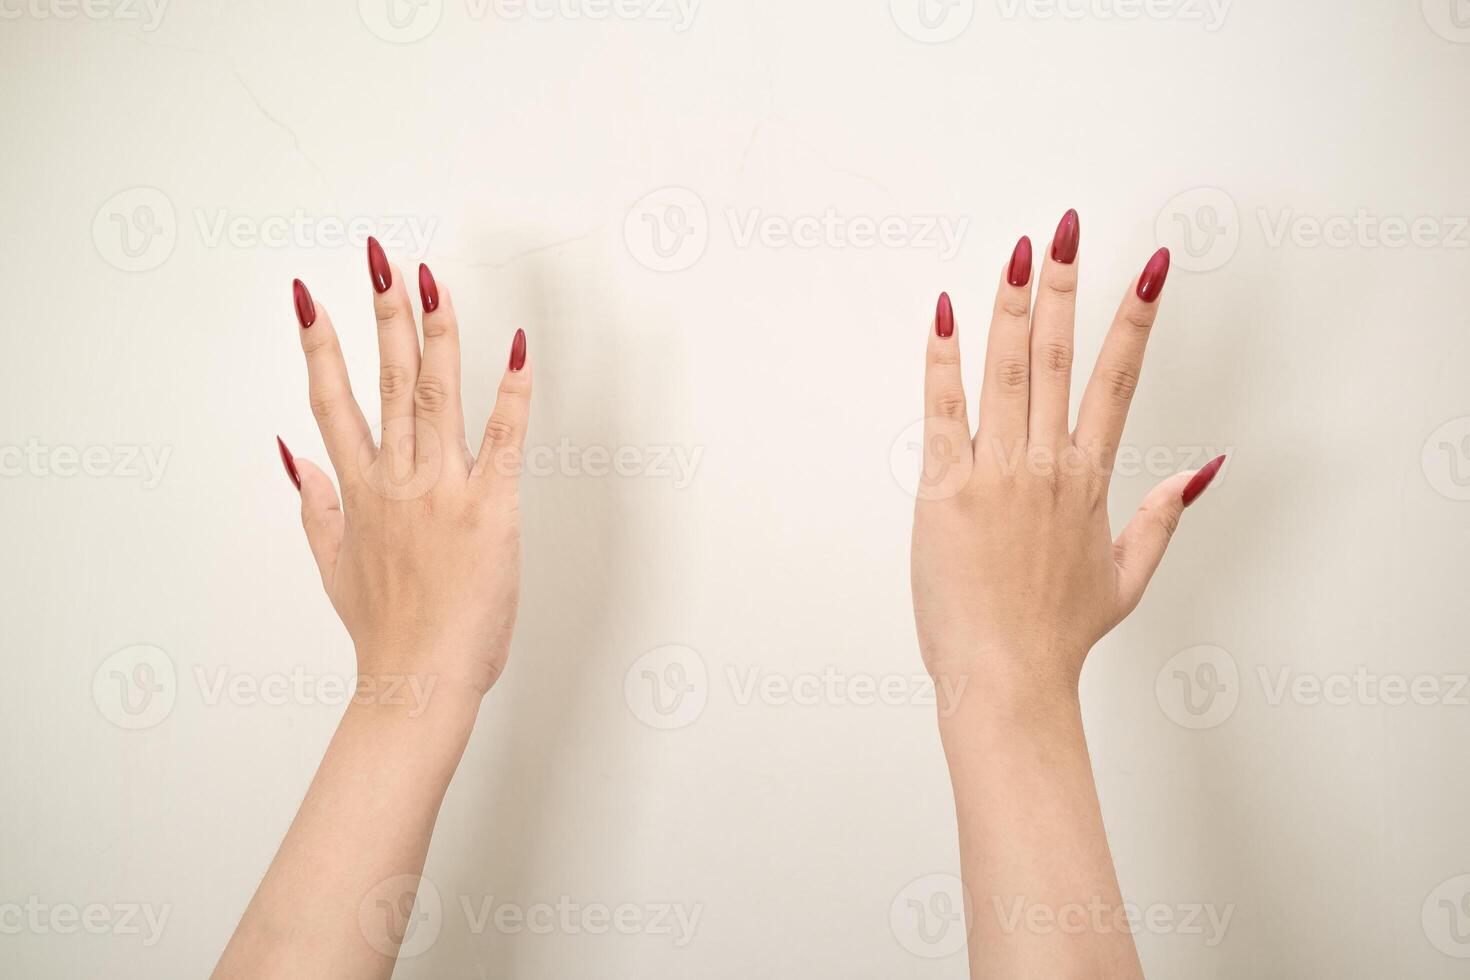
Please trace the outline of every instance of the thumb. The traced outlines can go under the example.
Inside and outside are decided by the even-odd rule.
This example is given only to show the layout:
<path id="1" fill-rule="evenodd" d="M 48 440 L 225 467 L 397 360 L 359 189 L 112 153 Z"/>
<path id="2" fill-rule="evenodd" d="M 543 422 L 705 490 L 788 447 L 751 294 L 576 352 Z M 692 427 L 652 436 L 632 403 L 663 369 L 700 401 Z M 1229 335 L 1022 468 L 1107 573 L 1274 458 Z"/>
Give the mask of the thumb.
<path id="1" fill-rule="evenodd" d="M 1125 617 L 1137 606 L 1160 563 L 1185 509 L 1199 497 L 1215 478 L 1227 458 L 1221 455 L 1197 471 L 1177 474 L 1165 480 L 1149 493 L 1138 511 L 1114 542 L 1115 560 L 1119 569 L 1119 591 Z"/>
<path id="2" fill-rule="evenodd" d="M 318 466 L 294 456 L 278 437 L 278 446 L 288 477 L 299 487 L 302 521 L 309 546 L 325 586 L 332 581 L 345 526 L 345 519 L 337 492 L 330 478 Z"/>

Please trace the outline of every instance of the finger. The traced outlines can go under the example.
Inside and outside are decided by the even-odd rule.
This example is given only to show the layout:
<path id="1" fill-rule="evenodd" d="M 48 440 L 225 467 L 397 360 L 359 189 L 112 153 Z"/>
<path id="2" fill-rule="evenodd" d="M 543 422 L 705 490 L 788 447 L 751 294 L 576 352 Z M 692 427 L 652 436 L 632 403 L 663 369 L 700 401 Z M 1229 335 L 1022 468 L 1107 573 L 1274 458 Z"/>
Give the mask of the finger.
<path id="1" fill-rule="evenodd" d="M 1055 447 L 1063 445 L 1069 438 L 1069 404 L 1074 345 L 1075 304 L 1078 275 L 1076 261 L 1080 236 L 1080 227 L 1077 212 L 1069 209 L 1060 221 L 1053 239 L 1049 260 L 1045 262 L 1039 275 L 1030 339 L 1031 380 L 1029 410 L 1028 439 L 1032 443 Z"/>
<path id="2" fill-rule="evenodd" d="M 1119 569 L 1119 591 L 1125 616 L 1138 605 L 1150 580 L 1160 563 L 1185 509 L 1197 499 L 1216 477 L 1226 458 L 1220 455 L 1198 471 L 1181 473 L 1170 477 L 1151 491 L 1136 514 L 1114 542 L 1115 559 Z"/>
<path id="3" fill-rule="evenodd" d="M 422 359 L 414 392 L 415 418 L 415 442 L 419 465 L 427 465 L 426 454 L 432 454 L 442 461 L 447 473 L 457 476 L 461 481 L 468 471 L 461 447 L 464 442 L 464 426 L 461 396 L 461 362 L 458 326 L 449 292 L 440 289 L 427 265 L 420 264 L 418 280 L 423 312 L 422 324 L 424 341 Z"/>
<path id="4" fill-rule="evenodd" d="M 345 519 L 337 492 L 330 478 L 320 469 L 308 461 L 298 460 L 296 465 L 301 481 L 301 517 L 308 544 L 319 570 L 324 586 L 330 589 L 334 577 L 345 526 Z"/>
<path id="5" fill-rule="evenodd" d="M 315 304 L 306 287 L 299 279 L 293 283 L 295 307 L 300 327 L 299 336 L 307 364 L 310 404 L 332 464 L 340 480 L 350 480 L 358 472 L 357 455 L 370 438 L 370 431 L 351 389 L 348 373 L 335 329 L 327 312 Z"/>
<path id="6" fill-rule="evenodd" d="M 918 495 L 922 499 L 938 499 L 950 496 L 967 483 L 973 466 L 973 451 L 967 413 L 967 401 L 961 373 L 961 358 L 952 304 L 948 293 L 942 293 L 939 299 L 933 326 L 929 333 L 926 357 L 924 396 L 925 408 L 922 461 Z"/>
<path id="7" fill-rule="evenodd" d="M 374 303 L 380 354 L 381 452 L 390 457 L 389 462 L 396 472 L 403 463 L 394 464 L 394 458 L 413 460 L 412 422 L 414 411 L 413 389 L 419 373 L 420 349 L 412 308 L 402 276 L 397 268 L 389 264 L 381 247 L 375 238 L 369 237 L 368 244 L 370 277 L 374 291 Z"/>
<path id="8" fill-rule="evenodd" d="M 1151 258 L 1134 286 L 1127 294 L 1110 328 L 1084 394 L 1074 438 L 1076 445 L 1093 456 L 1105 472 L 1110 472 L 1114 455 L 1121 439 L 1129 407 L 1140 376 L 1146 346 L 1158 309 L 1158 300 L 1168 273 L 1170 257 L 1168 248 L 1161 248 Z"/>
<path id="9" fill-rule="evenodd" d="M 1032 247 L 1028 237 L 1023 236 L 1016 245 L 998 289 L 988 341 L 985 371 L 980 399 L 980 415 L 975 458 L 980 459 L 980 451 L 987 449 L 996 454 L 997 461 L 1012 458 L 1011 454 L 1024 450 L 1027 431 L 1030 365 L 1029 342 L 1030 331 Z"/>
<path id="10" fill-rule="evenodd" d="M 522 458 L 530 411 L 533 365 L 528 356 L 526 338 L 523 330 L 518 329 L 513 341 L 509 361 L 498 391 L 495 406 L 485 428 L 485 435 L 470 477 L 495 492 L 514 492 L 522 466 Z"/>

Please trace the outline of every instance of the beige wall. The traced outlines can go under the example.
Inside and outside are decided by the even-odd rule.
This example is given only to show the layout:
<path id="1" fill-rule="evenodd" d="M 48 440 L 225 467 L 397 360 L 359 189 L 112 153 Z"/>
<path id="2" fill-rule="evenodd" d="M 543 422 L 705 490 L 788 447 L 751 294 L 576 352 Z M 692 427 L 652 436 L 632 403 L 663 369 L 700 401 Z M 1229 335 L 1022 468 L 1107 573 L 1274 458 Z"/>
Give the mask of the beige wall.
<path id="1" fill-rule="evenodd" d="M 509 676 L 492 694 L 443 812 L 426 872 L 440 899 L 400 977 L 962 978 L 957 934 L 937 918 L 957 867 L 951 801 L 930 707 L 908 704 L 920 673 L 908 602 L 907 542 L 924 333 L 939 289 L 953 293 L 973 375 L 996 272 L 1020 232 L 1043 242 L 1069 205 L 1084 223 L 1079 362 L 1090 362 L 1119 293 L 1159 242 L 1177 255 L 1111 504 L 1122 519 L 1159 477 L 1229 449 L 1229 470 L 1187 521 L 1142 608 L 1097 650 L 1083 683 L 1092 750 L 1124 892 L 1158 923 L 1138 939 L 1153 977 L 1459 977 L 1470 954 L 1470 694 L 1463 624 L 1470 538 L 1470 194 L 1466 190 L 1470 28 L 1456 29 L 1450 0 L 1309 4 L 1156 0 L 1132 19 L 1128 0 L 1073 1 L 958 0 L 922 21 L 915 1 L 640 3 L 602 20 L 443 0 L 386 19 L 386 3 L 171 3 L 160 16 L 59 19 L 65 0 L 0 1 L 0 114 L 6 135 L 0 274 L 9 307 L 0 378 L 4 563 L 0 952 L 7 976 L 199 976 L 214 960 L 284 830 L 332 728 L 352 652 L 319 587 L 271 441 L 278 431 L 303 456 L 322 461 L 293 330 L 288 283 L 300 275 L 334 315 L 359 392 L 372 393 L 377 364 L 360 236 L 374 228 L 403 268 L 426 256 L 462 313 L 470 428 L 484 419 L 513 329 L 525 327 L 538 363 L 532 442 L 546 448 L 527 488 L 525 597 Z M 553 905 L 550 935 L 514 928 L 538 903 Z M 812 217 L 829 226 L 811 248 L 790 243 Z M 586 473 L 621 448 L 624 475 Z M 598 936 L 601 908 L 624 924 Z M 859 705 L 871 683 L 891 702 Z"/>

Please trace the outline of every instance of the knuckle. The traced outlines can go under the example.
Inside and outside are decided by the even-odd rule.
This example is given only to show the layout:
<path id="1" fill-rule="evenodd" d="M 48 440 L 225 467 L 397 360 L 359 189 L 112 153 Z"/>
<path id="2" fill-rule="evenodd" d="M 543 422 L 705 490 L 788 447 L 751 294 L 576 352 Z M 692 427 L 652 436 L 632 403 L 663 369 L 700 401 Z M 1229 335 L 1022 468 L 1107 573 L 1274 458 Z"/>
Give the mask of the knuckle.
<path id="1" fill-rule="evenodd" d="M 310 393 L 309 398 L 311 410 L 314 417 L 319 423 L 324 423 L 336 416 L 341 400 L 337 393 L 326 389 L 314 388 Z"/>
<path id="2" fill-rule="evenodd" d="M 435 415 L 442 413 L 448 405 L 450 395 L 448 387 L 442 379 L 431 376 L 421 376 L 416 383 L 414 393 L 415 404 L 424 414 Z"/>
<path id="3" fill-rule="evenodd" d="M 1077 287 L 1075 277 L 1071 276 L 1050 276 L 1043 281 L 1043 287 L 1046 292 L 1062 300 L 1070 301 L 1075 295 Z"/>
<path id="4" fill-rule="evenodd" d="M 1102 377 L 1106 390 L 1111 398 L 1118 402 L 1130 402 L 1138 384 L 1138 373 L 1126 367 L 1113 367 L 1105 370 Z"/>
<path id="5" fill-rule="evenodd" d="M 1005 317 L 1017 320 L 1024 320 L 1028 318 L 1030 313 L 1029 304 L 1023 300 L 1012 298 L 1004 298 L 1000 304 L 1000 313 Z"/>
<path id="6" fill-rule="evenodd" d="M 375 304 L 375 315 L 378 326 L 382 329 L 397 327 L 404 319 L 403 312 L 396 304 L 389 302 L 380 302 Z"/>
<path id="7" fill-rule="evenodd" d="M 929 353 L 928 363 L 934 367 L 958 367 L 961 363 L 961 357 L 954 345 L 950 344 L 937 347 Z"/>
<path id="8" fill-rule="evenodd" d="M 303 351 L 308 358 L 314 358 L 331 355 L 340 351 L 339 343 L 335 335 L 328 331 L 315 331 L 307 330 L 302 332 Z"/>
<path id="9" fill-rule="evenodd" d="M 1019 357 L 1005 357 L 998 361 L 993 370 L 993 379 L 1002 391 L 1013 392 L 1025 390 L 1029 384 L 1030 372 L 1030 365 L 1026 359 Z"/>
<path id="10" fill-rule="evenodd" d="M 1171 540 L 1178 528 L 1180 523 L 1180 515 L 1172 508 L 1162 510 L 1158 517 L 1158 521 L 1166 536 L 1166 538 Z"/>
<path id="11" fill-rule="evenodd" d="M 403 368 L 393 365 L 388 365 L 381 368 L 380 373 L 379 384 L 381 397 L 385 400 L 392 400 L 400 398 L 408 393 L 411 382 L 408 371 Z"/>
<path id="12" fill-rule="evenodd" d="M 1136 330 L 1143 331 L 1150 330 L 1154 322 L 1154 315 L 1149 311 L 1142 309 L 1129 309 L 1124 313 L 1122 318 L 1125 324 Z"/>
<path id="13" fill-rule="evenodd" d="M 956 385 L 949 385 L 941 388 L 936 394 L 934 402 L 934 414 L 943 419 L 957 421 L 965 418 L 967 406 L 967 401 L 963 389 Z"/>
<path id="14" fill-rule="evenodd" d="M 422 325 L 423 334 L 426 341 L 446 338 L 452 333 L 453 324 L 448 316 L 437 316 L 431 315 L 424 317 Z"/>
<path id="15" fill-rule="evenodd" d="M 1059 342 L 1044 342 L 1037 348 L 1037 359 L 1043 369 L 1053 374 L 1065 374 L 1070 372 L 1073 361 L 1073 350 L 1070 345 Z"/>
<path id="16" fill-rule="evenodd" d="M 497 410 L 488 419 L 485 428 L 485 439 L 492 445 L 500 445 L 510 441 L 515 431 L 514 420 L 506 413 Z"/>

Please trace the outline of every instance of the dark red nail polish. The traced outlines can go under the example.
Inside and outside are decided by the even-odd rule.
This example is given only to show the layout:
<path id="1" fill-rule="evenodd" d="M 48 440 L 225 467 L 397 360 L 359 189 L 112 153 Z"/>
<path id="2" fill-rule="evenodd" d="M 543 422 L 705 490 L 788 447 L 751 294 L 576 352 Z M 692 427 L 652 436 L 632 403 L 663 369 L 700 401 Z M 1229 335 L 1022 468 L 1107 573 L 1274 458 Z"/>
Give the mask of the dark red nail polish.
<path id="1" fill-rule="evenodd" d="M 386 292 L 392 284 L 392 278 L 391 269 L 381 246 L 375 237 L 369 237 L 367 246 L 370 276 L 375 291 L 380 294 Z"/>
<path id="2" fill-rule="evenodd" d="M 418 276 L 423 312 L 434 312 L 439 304 L 437 285 L 429 269 L 426 264 L 420 263 Z"/>
<path id="3" fill-rule="evenodd" d="M 293 296 L 295 309 L 301 329 L 306 329 L 312 326 L 316 318 L 316 312 L 313 301 L 306 286 L 300 279 L 294 279 L 293 284 Z"/>
<path id="4" fill-rule="evenodd" d="M 1216 477 L 1227 458 L 1224 454 L 1214 459 L 1199 470 L 1186 486 L 1182 493 L 1183 506 L 1187 508 L 1207 489 Z"/>
<path id="5" fill-rule="evenodd" d="M 515 335 L 511 349 L 509 360 L 509 371 L 519 371 L 524 367 L 527 351 L 526 337 L 523 329 L 518 329 Z"/>
<path id="6" fill-rule="evenodd" d="M 276 436 L 281 460 L 289 478 L 295 487 L 299 491 L 301 487 L 301 480 L 292 454 L 280 437 Z"/>
<path id="7" fill-rule="evenodd" d="M 1008 267 L 1007 280 L 1010 285 L 1017 287 L 1026 286 L 1029 282 L 1032 265 L 1032 246 L 1028 236 L 1023 236 L 1016 245 Z"/>
<path id="8" fill-rule="evenodd" d="M 1165 247 L 1158 250 L 1150 259 L 1140 277 L 1137 289 L 1137 296 L 1145 302 L 1151 303 L 1157 300 L 1163 289 L 1170 266 L 1170 251 Z"/>
<path id="9" fill-rule="evenodd" d="M 954 323 L 952 306 L 950 298 L 946 292 L 942 292 L 938 300 L 936 315 L 936 335 L 941 338 L 948 338 L 952 336 L 954 331 Z"/>
<path id="10" fill-rule="evenodd" d="M 1053 239 L 1051 255 L 1054 261 L 1069 265 L 1075 261 L 1080 241 L 1080 225 L 1078 213 L 1075 209 L 1069 209 L 1060 220 Z"/>

